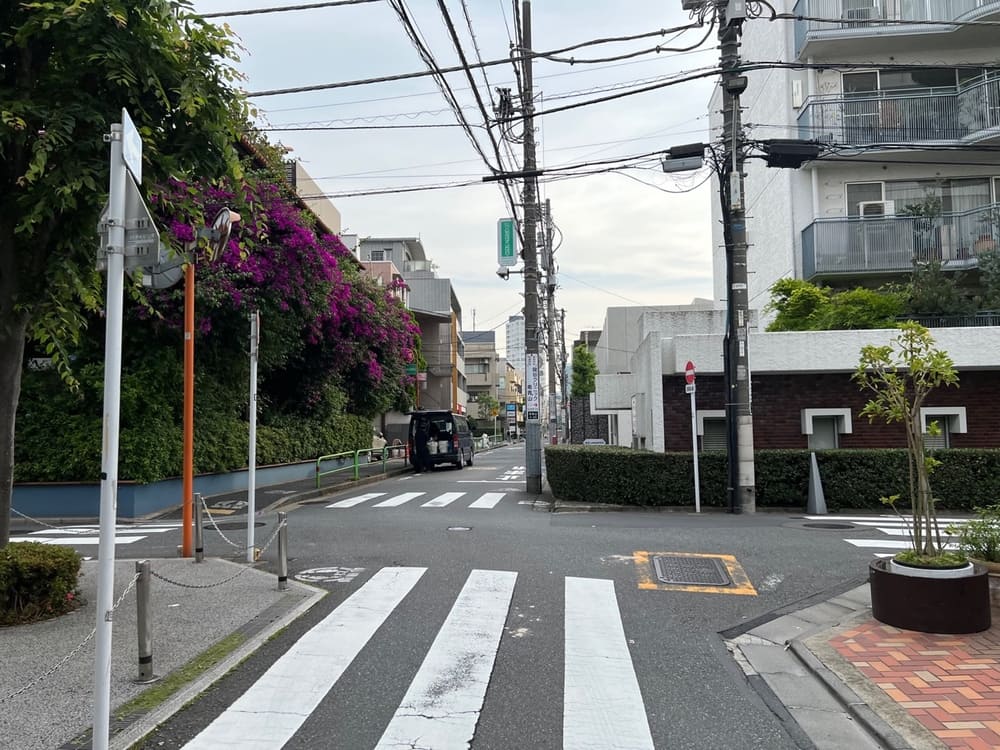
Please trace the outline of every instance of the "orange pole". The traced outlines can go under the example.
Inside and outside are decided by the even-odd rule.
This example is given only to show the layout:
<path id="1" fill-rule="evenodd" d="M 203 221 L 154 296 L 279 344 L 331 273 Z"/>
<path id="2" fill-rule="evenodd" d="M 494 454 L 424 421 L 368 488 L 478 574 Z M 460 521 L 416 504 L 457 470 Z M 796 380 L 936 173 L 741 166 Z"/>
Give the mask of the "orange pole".
<path id="1" fill-rule="evenodd" d="M 183 428 L 182 550 L 182 557 L 193 557 L 193 453 L 194 429 L 194 265 L 191 261 L 184 266 L 185 292 L 184 359 L 184 405 Z"/>

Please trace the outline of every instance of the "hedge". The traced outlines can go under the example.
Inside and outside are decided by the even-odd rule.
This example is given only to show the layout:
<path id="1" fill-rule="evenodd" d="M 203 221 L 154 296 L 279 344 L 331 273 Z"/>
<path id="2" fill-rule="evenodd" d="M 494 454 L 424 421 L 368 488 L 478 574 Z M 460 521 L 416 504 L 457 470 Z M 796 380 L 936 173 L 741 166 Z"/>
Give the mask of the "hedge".
<path id="1" fill-rule="evenodd" d="M 693 506 L 693 466 L 691 453 L 657 453 L 626 448 L 563 445 L 544 448 L 548 483 L 556 498 L 569 501 L 645 506 Z M 816 454 L 828 510 L 881 509 L 880 497 L 895 494 L 908 497 L 906 451 L 901 449 L 825 450 Z M 939 508 L 956 511 L 970 511 L 977 506 L 996 503 L 1000 497 L 1000 450 L 986 449 L 935 450 L 934 455 L 942 463 L 931 476 L 931 486 Z M 755 452 L 756 505 L 760 508 L 804 508 L 808 495 L 810 450 L 759 450 Z M 699 453 L 700 501 L 705 507 L 727 507 L 727 460 L 724 452 Z"/>
<path id="2" fill-rule="evenodd" d="M 64 546 L 25 542 L 8 544 L 0 549 L 0 626 L 15 624 L 50 618 L 72 610 L 77 606 L 76 587 L 82 558 L 72 549 Z"/>

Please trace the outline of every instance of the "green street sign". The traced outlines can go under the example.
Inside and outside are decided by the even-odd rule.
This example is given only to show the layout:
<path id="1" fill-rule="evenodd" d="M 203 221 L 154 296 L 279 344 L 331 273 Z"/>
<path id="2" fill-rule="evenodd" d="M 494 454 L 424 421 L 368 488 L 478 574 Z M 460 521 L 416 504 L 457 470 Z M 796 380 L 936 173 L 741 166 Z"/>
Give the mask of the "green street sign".
<path id="1" fill-rule="evenodd" d="M 498 262 L 501 267 L 511 267 L 517 265 L 518 260 L 517 255 L 517 246 L 515 220 L 512 218 L 503 218 L 498 220 L 497 224 L 498 242 Z"/>

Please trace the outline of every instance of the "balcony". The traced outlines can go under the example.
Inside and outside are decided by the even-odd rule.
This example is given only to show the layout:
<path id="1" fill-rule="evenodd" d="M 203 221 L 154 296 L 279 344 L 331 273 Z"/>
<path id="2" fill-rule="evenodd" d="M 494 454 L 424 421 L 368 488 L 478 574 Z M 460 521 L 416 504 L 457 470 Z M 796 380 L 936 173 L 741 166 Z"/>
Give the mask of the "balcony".
<path id="1" fill-rule="evenodd" d="M 877 34 L 882 42 L 893 43 L 893 38 L 900 39 L 910 36 L 941 37 L 941 32 L 959 29 L 954 23 L 988 19 L 1000 13 L 1000 0 L 798 0 L 794 6 L 793 15 L 819 20 L 797 20 L 795 27 L 796 56 L 800 57 L 825 54 L 831 51 L 831 41 L 841 53 L 852 53 L 851 43 L 869 48 L 872 36 Z M 989 29 L 964 29 L 963 33 L 991 33 Z M 946 40 L 945 44 L 957 46 L 955 40 Z M 911 26 L 905 22 L 916 22 Z"/>
<path id="2" fill-rule="evenodd" d="M 1000 238 L 1000 224 L 997 220 L 999 205 L 994 205 L 967 212 L 946 214 L 935 217 L 911 216 L 821 219 L 815 221 L 802 231 L 802 256 L 803 278 L 810 281 L 849 277 L 893 276 L 911 271 L 915 262 L 939 260 L 944 268 L 957 270 L 975 267 L 977 254 L 997 249 Z"/>
<path id="3" fill-rule="evenodd" d="M 799 137 L 846 145 L 877 144 L 913 144 L 926 143 L 959 145 L 1000 138 L 1000 74 L 994 72 L 976 78 L 959 88 L 925 89 L 918 93 L 874 92 L 870 94 L 845 96 L 839 94 L 809 97 L 799 115 Z"/>

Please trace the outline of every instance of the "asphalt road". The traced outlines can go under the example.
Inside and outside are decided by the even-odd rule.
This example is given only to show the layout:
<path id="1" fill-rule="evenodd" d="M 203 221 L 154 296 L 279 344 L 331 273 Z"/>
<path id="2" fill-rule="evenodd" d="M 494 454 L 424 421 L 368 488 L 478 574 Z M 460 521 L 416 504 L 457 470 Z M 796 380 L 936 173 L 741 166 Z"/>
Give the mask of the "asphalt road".
<path id="1" fill-rule="evenodd" d="M 860 583 L 871 552 L 845 544 L 842 532 L 804 528 L 801 517 L 772 513 L 749 515 L 644 511 L 556 513 L 524 492 L 523 444 L 477 456 L 475 466 L 392 478 L 291 509 L 289 513 L 289 574 L 330 590 L 329 596 L 157 731 L 144 748 L 221 747 L 227 731 L 237 747 L 361 750 L 378 747 L 466 747 L 454 738 L 468 735 L 477 750 L 523 748 L 672 748 L 795 748 L 795 737 L 752 688 L 726 650 L 720 632 L 737 630 Z M 649 559 L 671 553 L 719 556 L 737 585 L 745 571 L 747 585 L 696 589 L 659 585 Z M 249 744 L 235 737 L 261 704 L 276 709 L 267 729 L 274 730 L 293 713 L 286 744 Z M 174 533 L 154 534 L 119 550 L 119 556 L 155 556 L 177 545 Z M 283 656 L 284 683 L 257 682 Z M 227 547 L 214 532 L 206 532 L 207 554 L 225 555 Z M 273 517 L 257 531 L 259 543 L 269 538 Z M 352 650 L 349 642 L 367 627 L 372 633 Z M 248 713 L 227 711 L 243 694 Z M 274 545 L 263 553 L 265 564 L 274 564 Z M 245 539 L 241 530 L 228 530 L 237 545 Z M 382 608 L 385 619 L 371 623 L 372 613 Z"/>

